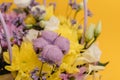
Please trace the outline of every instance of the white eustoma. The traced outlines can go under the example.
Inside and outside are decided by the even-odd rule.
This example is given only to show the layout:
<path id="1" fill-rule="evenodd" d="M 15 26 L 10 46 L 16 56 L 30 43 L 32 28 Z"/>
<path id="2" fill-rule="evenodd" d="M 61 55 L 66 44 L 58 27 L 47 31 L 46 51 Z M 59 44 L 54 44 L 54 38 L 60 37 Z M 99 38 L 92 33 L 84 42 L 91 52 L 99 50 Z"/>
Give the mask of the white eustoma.
<path id="1" fill-rule="evenodd" d="M 100 60 L 101 52 L 97 44 L 93 43 L 95 44 L 92 44 L 90 48 L 89 48 L 82 54 L 83 58 L 82 59 L 90 63 L 96 62 Z"/>
<path id="2" fill-rule="evenodd" d="M 32 40 L 36 39 L 38 37 L 39 31 L 32 29 L 31 30 L 30 29 L 28 33 L 25 37 L 24 40 L 31 41 L 32 43 Z"/>
<path id="3" fill-rule="evenodd" d="M 49 21 L 46 21 L 45 24 L 45 29 L 48 30 L 52 30 L 53 31 L 58 29 L 60 22 L 58 18 L 54 16 L 52 16 Z"/>
<path id="4" fill-rule="evenodd" d="M 88 73 L 85 77 L 86 79 L 88 76 L 88 74 L 89 76 L 92 71 L 97 71 L 104 70 L 106 68 L 103 66 L 101 66 L 89 65 L 89 72 Z"/>
<path id="5" fill-rule="evenodd" d="M 32 0 L 14 0 L 14 2 L 18 7 L 23 8 L 28 7 L 30 5 L 31 1 Z"/>

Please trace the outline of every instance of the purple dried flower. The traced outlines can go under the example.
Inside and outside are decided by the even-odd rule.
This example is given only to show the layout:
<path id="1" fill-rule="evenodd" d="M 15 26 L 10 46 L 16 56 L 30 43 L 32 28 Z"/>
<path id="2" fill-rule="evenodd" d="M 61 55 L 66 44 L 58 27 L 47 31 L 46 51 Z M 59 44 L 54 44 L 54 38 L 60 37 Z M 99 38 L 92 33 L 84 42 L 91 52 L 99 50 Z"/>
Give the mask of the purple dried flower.
<path id="1" fill-rule="evenodd" d="M 40 37 L 40 38 L 33 40 L 33 45 L 36 51 L 38 49 L 43 49 L 45 46 L 49 44 L 44 38 Z"/>
<path id="2" fill-rule="evenodd" d="M 40 4 L 34 0 L 31 0 L 30 8 L 34 7 L 35 6 Z"/>
<path id="3" fill-rule="evenodd" d="M 83 80 L 85 75 L 84 72 L 86 72 L 87 68 L 85 67 L 81 67 L 80 70 L 80 72 L 76 74 L 72 75 L 74 76 L 76 80 Z"/>
<path id="4" fill-rule="evenodd" d="M 59 35 L 56 33 L 52 31 L 44 30 L 46 31 L 42 31 L 41 36 L 46 40 L 51 43 L 53 43 Z"/>
<path id="5" fill-rule="evenodd" d="M 56 6 L 56 3 L 54 1 L 53 3 L 49 3 L 50 6 L 53 5 L 55 11 Z"/>
<path id="6" fill-rule="evenodd" d="M 82 25 L 80 25 L 79 24 L 78 29 L 82 29 Z"/>
<path id="7" fill-rule="evenodd" d="M 41 53 L 42 60 L 43 58 L 44 60 L 45 61 L 49 63 L 55 63 L 59 65 L 60 65 L 63 57 L 63 53 L 62 52 L 57 46 L 51 45 L 47 45 L 47 47 L 46 45 Z"/>
<path id="8" fill-rule="evenodd" d="M 12 12 L 8 14 L 3 14 L 3 16 L 7 25 L 9 35 L 10 35 L 11 44 L 16 44 L 20 45 L 22 40 L 23 34 L 24 36 L 23 28 L 24 28 L 23 24 L 23 20 L 22 19 L 24 18 L 23 14 L 18 14 L 14 12 Z M 4 35 L 3 29 L 1 24 L 0 23 L 1 28 L 0 29 L 1 39 L 0 37 L 0 42 L 3 48 L 6 48 L 6 45 L 3 43 L 6 43 L 6 37 L 2 35 Z"/>
<path id="9" fill-rule="evenodd" d="M 93 14 L 90 10 L 86 11 L 88 12 L 88 16 L 91 17 L 93 16 Z"/>
<path id="10" fill-rule="evenodd" d="M 12 4 L 13 3 L 4 3 L 0 4 L 0 9 L 2 13 L 6 12 L 10 7 Z"/>
<path id="11" fill-rule="evenodd" d="M 76 24 L 76 20 L 72 19 L 71 22 L 72 25 Z"/>
<path id="12" fill-rule="evenodd" d="M 61 75 L 60 73 L 60 78 L 63 80 L 70 80 L 68 79 L 69 75 L 67 74 L 62 73 Z"/>
<path id="13" fill-rule="evenodd" d="M 59 37 L 55 40 L 54 45 L 58 46 L 63 52 L 64 54 L 68 53 L 70 46 L 70 44 L 69 40 L 65 38 L 60 36 L 61 37 Z"/>
<path id="14" fill-rule="evenodd" d="M 34 69 L 31 73 L 31 78 L 34 80 L 39 80 L 39 69 L 38 68 Z"/>

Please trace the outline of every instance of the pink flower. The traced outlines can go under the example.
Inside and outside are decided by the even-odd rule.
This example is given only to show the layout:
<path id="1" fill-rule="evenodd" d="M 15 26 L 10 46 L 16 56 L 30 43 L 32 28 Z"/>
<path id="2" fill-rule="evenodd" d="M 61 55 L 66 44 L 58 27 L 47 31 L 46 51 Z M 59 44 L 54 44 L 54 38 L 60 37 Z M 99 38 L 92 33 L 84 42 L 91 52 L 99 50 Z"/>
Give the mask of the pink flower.
<path id="1" fill-rule="evenodd" d="M 83 80 L 85 75 L 84 72 L 88 69 L 86 67 L 82 67 L 81 66 L 80 71 L 79 73 L 74 75 L 75 79 L 78 80 Z"/>
<path id="2" fill-rule="evenodd" d="M 42 59 L 43 59 L 48 62 L 51 63 L 55 63 L 59 65 L 60 65 L 63 57 L 63 53 L 62 52 L 57 46 L 51 45 L 47 45 L 47 47 L 46 45 L 41 53 L 41 55 Z"/>

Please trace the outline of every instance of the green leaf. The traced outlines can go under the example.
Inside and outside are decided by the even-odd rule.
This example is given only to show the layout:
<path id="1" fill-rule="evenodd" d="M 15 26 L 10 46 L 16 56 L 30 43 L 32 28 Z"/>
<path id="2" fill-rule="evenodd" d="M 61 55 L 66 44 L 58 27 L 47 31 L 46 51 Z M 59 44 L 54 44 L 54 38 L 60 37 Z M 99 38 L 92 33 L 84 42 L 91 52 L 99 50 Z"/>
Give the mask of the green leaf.
<path id="1" fill-rule="evenodd" d="M 98 62 L 98 65 L 101 66 L 107 66 L 109 64 L 109 60 L 108 62 L 102 63 L 103 62 Z"/>
<path id="2" fill-rule="evenodd" d="M 68 79 L 70 80 L 75 80 L 75 76 L 74 78 L 73 76 Z"/>

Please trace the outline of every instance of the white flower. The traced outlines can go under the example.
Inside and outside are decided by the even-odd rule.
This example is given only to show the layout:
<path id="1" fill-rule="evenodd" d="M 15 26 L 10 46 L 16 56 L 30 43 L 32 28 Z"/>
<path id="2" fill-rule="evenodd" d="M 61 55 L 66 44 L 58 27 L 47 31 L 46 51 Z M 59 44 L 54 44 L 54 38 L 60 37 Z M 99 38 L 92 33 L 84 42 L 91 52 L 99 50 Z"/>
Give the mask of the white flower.
<path id="1" fill-rule="evenodd" d="M 89 50 L 87 50 L 82 54 L 83 58 L 82 59 L 88 62 L 93 63 L 91 62 L 96 62 L 100 60 L 101 52 L 99 48 L 96 44 L 92 44 L 90 48 L 87 49 Z"/>
<path id="2" fill-rule="evenodd" d="M 54 16 L 52 16 L 49 21 L 46 21 L 45 25 L 45 29 L 48 30 L 53 30 L 51 31 L 56 30 L 57 30 L 59 26 L 60 22 L 58 18 Z"/>
<path id="3" fill-rule="evenodd" d="M 41 19 L 43 19 L 45 16 L 46 15 L 45 10 L 46 10 L 44 5 L 35 5 L 37 6 L 32 7 L 31 11 L 35 13 L 35 15 L 39 17 Z M 39 9 L 39 10 L 38 11 L 38 9 Z M 43 14 L 43 12 L 44 12 L 44 13 Z"/>
<path id="4" fill-rule="evenodd" d="M 14 2 L 18 7 L 23 8 L 24 8 L 30 5 L 31 1 L 32 0 L 14 0 Z"/>
<path id="5" fill-rule="evenodd" d="M 31 41 L 31 43 L 33 39 L 36 39 L 39 33 L 39 31 L 32 29 L 30 30 L 29 31 L 25 38 L 23 39 L 26 40 Z"/>

